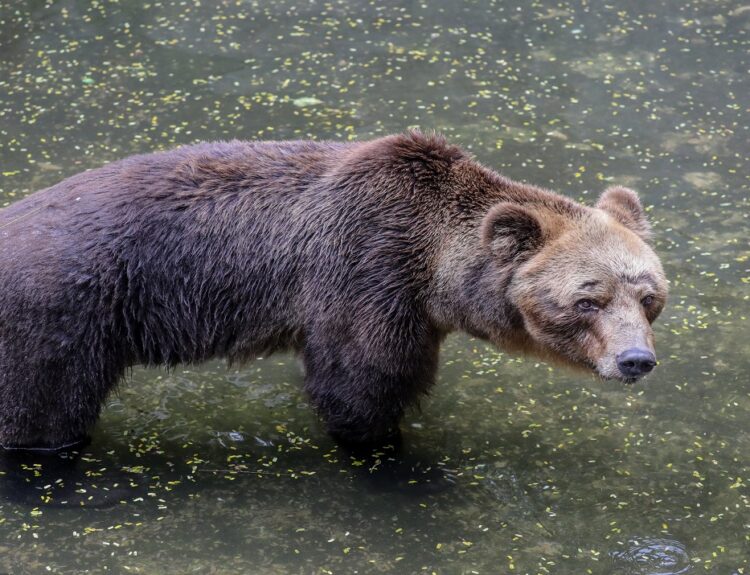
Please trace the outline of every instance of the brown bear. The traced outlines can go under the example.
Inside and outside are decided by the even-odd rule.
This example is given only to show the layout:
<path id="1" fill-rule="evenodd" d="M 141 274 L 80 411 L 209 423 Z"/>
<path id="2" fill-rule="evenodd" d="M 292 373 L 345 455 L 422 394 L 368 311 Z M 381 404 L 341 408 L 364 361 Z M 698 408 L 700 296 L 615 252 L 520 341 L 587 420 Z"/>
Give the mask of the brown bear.
<path id="1" fill-rule="evenodd" d="M 241 361 L 286 348 L 300 353 L 305 366 L 305 389 L 335 438 L 347 445 L 367 445 L 395 439 L 403 412 L 433 385 L 441 340 L 455 329 L 506 347 L 589 368 L 603 377 L 633 381 L 655 367 L 651 324 L 664 306 L 668 287 L 659 261 L 648 243 L 650 229 L 636 194 L 622 187 L 607 189 L 593 209 L 541 188 L 514 182 L 483 166 L 441 137 L 415 131 L 364 142 L 344 143 L 302 141 L 205 143 L 126 159 L 72 177 L 0 210 L 0 444 L 9 447 L 56 447 L 82 439 L 98 417 L 103 402 L 130 366 L 198 363 L 218 356 Z"/>

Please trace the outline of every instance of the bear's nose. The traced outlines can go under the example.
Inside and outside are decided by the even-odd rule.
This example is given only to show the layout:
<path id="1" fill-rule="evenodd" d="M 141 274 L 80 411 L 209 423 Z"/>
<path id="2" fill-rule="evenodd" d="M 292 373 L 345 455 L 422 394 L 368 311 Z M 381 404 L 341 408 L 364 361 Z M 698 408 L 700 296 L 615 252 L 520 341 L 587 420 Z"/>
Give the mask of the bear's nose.
<path id="1" fill-rule="evenodd" d="M 631 348 L 616 357 L 618 368 L 623 375 L 627 377 L 638 377 L 650 372 L 656 366 L 656 359 L 654 354 L 647 350 L 636 348 Z"/>

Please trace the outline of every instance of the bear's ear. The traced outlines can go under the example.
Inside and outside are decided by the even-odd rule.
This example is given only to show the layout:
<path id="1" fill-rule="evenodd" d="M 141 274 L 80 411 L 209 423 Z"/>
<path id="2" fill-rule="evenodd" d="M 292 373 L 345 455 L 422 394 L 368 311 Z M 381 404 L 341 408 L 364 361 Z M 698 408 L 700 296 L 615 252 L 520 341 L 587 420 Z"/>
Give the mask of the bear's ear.
<path id="1" fill-rule="evenodd" d="M 645 211 L 642 206 L 638 196 L 633 190 L 620 186 L 615 186 L 607 189 L 603 192 L 596 205 L 596 207 L 606 212 L 620 223 L 638 235 L 645 241 L 651 240 L 651 227 L 647 219 Z"/>
<path id="2" fill-rule="evenodd" d="M 520 256 L 524 258 L 529 256 L 540 248 L 543 242 L 543 233 L 540 221 L 535 213 L 522 205 L 506 202 L 502 202 L 493 206 L 484 217 L 481 226 L 481 236 L 483 245 L 492 251 L 494 255 L 502 259 L 514 259 Z"/>

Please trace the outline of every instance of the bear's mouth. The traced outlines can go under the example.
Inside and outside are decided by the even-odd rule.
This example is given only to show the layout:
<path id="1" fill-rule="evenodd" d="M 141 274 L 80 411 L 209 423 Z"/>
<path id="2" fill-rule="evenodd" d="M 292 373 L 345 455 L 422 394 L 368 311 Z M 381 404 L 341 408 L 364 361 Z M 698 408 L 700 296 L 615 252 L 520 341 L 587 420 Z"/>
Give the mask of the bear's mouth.
<path id="1" fill-rule="evenodd" d="M 621 371 L 613 360 L 606 356 L 599 361 L 588 361 L 584 363 L 592 369 L 601 380 L 606 381 L 617 381 L 625 384 L 629 386 L 642 380 L 648 376 L 651 372 L 649 371 L 638 374 L 626 374 Z"/>
<path id="2" fill-rule="evenodd" d="M 618 370 L 608 369 L 606 365 L 602 366 L 597 365 L 595 362 L 585 362 L 586 366 L 592 370 L 600 380 L 609 382 L 610 381 L 617 381 L 627 385 L 631 385 L 643 379 L 647 374 L 632 376 L 625 375 Z"/>
<path id="3" fill-rule="evenodd" d="M 646 375 L 636 376 L 626 376 L 619 374 L 615 375 L 605 374 L 595 370 L 600 379 L 604 381 L 617 381 L 625 384 L 629 386 L 638 382 L 644 379 Z"/>

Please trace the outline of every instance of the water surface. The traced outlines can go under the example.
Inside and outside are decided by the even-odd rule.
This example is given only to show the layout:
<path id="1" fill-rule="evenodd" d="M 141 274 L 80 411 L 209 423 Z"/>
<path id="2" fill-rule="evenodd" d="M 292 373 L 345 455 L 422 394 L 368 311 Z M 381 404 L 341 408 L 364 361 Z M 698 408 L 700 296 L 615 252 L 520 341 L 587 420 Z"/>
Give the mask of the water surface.
<path id="1" fill-rule="evenodd" d="M 17 573 L 484 573 L 661 575 L 750 573 L 750 357 L 748 353 L 750 281 L 748 141 L 750 5 L 740 2 L 633 1 L 629 2 L 442 0 L 379 3 L 359 1 L 28 1 L 0 0 L 0 206 L 75 173 L 127 155 L 205 139 L 264 138 L 362 139 L 415 127 L 440 130 L 506 176 L 547 186 L 589 203 L 611 182 L 638 188 L 656 226 L 656 246 L 671 282 L 671 300 L 656 329 L 661 365 L 647 382 L 631 387 L 603 382 L 491 349 L 482 343 L 457 334 L 444 346 L 438 387 L 403 423 L 411 457 L 450 471 L 456 485 L 440 494 L 368 483 L 360 465 L 336 449 L 306 403 L 295 358 L 277 355 L 239 368 L 216 363 L 169 372 L 138 369 L 110 400 L 92 441 L 71 469 L 56 462 L 5 462 L 0 514 L 0 572 Z"/>

